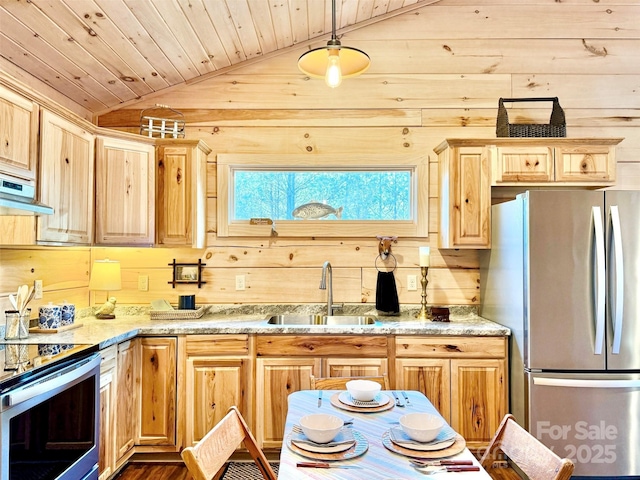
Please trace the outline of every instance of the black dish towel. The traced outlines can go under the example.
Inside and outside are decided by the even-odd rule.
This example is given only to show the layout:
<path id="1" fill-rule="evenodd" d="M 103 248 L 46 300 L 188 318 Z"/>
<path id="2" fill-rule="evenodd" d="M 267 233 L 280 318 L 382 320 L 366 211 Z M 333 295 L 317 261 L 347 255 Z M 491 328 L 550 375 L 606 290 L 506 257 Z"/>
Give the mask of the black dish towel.
<path id="1" fill-rule="evenodd" d="M 387 314 L 399 314 L 399 303 L 395 279 L 393 271 L 387 272 L 378 271 L 376 291 L 376 309 Z"/>

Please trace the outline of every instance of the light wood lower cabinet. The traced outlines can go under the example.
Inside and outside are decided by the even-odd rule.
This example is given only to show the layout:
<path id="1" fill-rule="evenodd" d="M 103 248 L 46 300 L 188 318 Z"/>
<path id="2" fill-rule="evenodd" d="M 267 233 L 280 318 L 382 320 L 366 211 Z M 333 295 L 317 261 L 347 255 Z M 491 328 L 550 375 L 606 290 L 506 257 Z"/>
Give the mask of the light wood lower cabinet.
<path id="1" fill-rule="evenodd" d="M 262 448 L 279 450 L 282 446 L 289 394 L 311 388 L 310 376 L 359 376 L 389 374 L 392 389 L 417 390 L 425 394 L 451 425 L 464 437 L 471 448 L 486 446 L 507 411 L 507 337 L 318 335 L 270 335 L 220 334 L 216 335 L 188 335 L 184 337 L 140 337 L 114 346 L 115 362 L 104 363 L 101 375 L 101 425 L 100 470 L 101 478 L 106 478 L 135 452 L 158 453 L 176 452 L 195 443 L 223 418 L 230 406 L 238 406 Z"/>
<path id="2" fill-rule="evenodd" d="M 186 338 L 185 405 L 186 422 L 185 429 L 185 446 L 191 446 L 198 442 L 205 434 L 225 416 L 231 406 L 237 406 L 247 422 L 252 425 L 252 362 L 249 356 L 249 335 L 194 335 Z"/>
<path id="3" fill-rule="evenodd" d="M 293 392 L 310 388 L 310 376 L 380 375 L 387 372 L 388 341 L 386 336 L 314 335 L 291 335 L 267 336 L 261 335 L 256 337 L 256 439 L 263 448 L 278 448 L 282 446 L 287 407 L 287 397 Z"/>
<path id="4" fill-rule="evenodd" d="M 284 427 L 287 411 L 287 397 L 293 392 L 311 388 L 310 375 L 320 375 L 320 358 L 304 357 L 288 357 L 286 358 L 258 358 L 256 362 L 256 425 L 255 434 L 258 444 L 263 448 L 281 448 L 284 435 Z"/>
<path id="5" fill-rule="evenodd" d="M 421 391 L 428 397 L 453 428 L 463 436 L 471 448 L 486 446 L 495 432 L 508 407 L 507 362 L 507 337 L 434 337 L 400 336 L 396 338 L 396 388 Z"/>
<path id="6" fill-rule="evenodd" d="M 99 479 L 102 480 L 109 478 L 115 471 L 115 440 L 114 436 L 115 418 L 114 414 L 115 406 L 116 360 L 117 350 L 117 346 L 114 345 L 101 350 L 100 383 L 100 413 L 99 460 Z"/>
<path id="7" fill-rule="evenodd" d="M 137 408 L 139 412 L 139 427 L 137 433 L 136 445 L 147 446 L 170 446 L 169 451 L 173 451 L 176 444 L 177 357 L 177 337 L 143 337 L 138 339 L 140 343 L 137 364 L 139 365 L 140 379 L 139 399 Z"/>
<path id="8" fill-rule="evenodd" d="M 115 450 L 116 468 L 123 464 L 133 452 L 138 422 L 138 417 L 136 389 L 136 377 L 137 373 L 136 362 L 136 346 L 138 339 L 134 339 L 118 344 L 117 349 L 115 393 L 115 410 L 114 414 L 115 420 L 114 434 L 115 440 Z"/>

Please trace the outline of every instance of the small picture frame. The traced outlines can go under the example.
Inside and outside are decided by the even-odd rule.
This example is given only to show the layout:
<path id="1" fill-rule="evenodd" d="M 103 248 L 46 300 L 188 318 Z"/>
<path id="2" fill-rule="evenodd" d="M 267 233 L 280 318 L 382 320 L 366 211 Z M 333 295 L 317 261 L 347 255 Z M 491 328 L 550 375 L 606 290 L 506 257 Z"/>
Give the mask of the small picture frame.
<path id="1" fill-rule="evenodd" d="M 199 260 L 197 263 L 176 263 L 174 258 L 173 263 L 168 264 L 173 267 L 173 280 L 169 282 L 175 288 L 177 284 L 198 284 L 198 289 L 206 282 L 202 281 L 202 268 L 206 265 Z"/>

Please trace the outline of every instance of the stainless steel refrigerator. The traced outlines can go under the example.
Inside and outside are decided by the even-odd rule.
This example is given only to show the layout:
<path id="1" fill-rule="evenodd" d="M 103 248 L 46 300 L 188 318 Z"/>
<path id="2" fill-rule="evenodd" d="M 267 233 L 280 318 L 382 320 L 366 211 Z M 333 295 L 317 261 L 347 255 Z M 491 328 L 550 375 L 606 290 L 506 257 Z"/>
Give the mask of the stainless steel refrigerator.
<path id="1" fill-rule="evenodd" d="M 571 458 L 575 465 L 574 477 L 618 478 L 640 476 L 640 191 L 535 190 L 519 194 L 516 199 L 492 206 L 492 248 L 480 253 L 481 315 L 511 328 L 510 353 L 510 410 L 521 424 L 560 456 Z"/>

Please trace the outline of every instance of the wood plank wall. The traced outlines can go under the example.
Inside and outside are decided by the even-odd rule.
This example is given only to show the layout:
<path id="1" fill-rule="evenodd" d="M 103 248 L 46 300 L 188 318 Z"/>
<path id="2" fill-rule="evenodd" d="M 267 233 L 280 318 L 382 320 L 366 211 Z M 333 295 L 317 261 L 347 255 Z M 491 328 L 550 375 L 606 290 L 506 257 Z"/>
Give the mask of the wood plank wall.
<path id="1" fill-rule="evenodd" d="M 179 293 L 195 292 L 200 303 L 320 303 L 327 298 L 318 288 L 323 260 L 330 260 L 334 268 L 335 302 L 375 302 L 376 238 L 336 239 L 304 238 L 252 239 L 219 238 L 216 234 L 216 155 L 221 153 L 318 154 L 355 154 L 389 154 L 426 152 L 430 155 L 429 238 L 399 239 L 393 250 L 399 263 L 395 272 L 401 303 L 420 303 L 420 293 L 406 291 L 407 274 L 418 274 L 418 245 L 436 246 L 437 220 L 437 164 L 432 149 L 445 138 L 494 138 L 498 97 L 558 96 L 566 114 L 568 137 L 625 137 L 617 150 L 619 189 L 639 189 L 640 185 L 640 6 L 636 0 L 491 0 L 480 3 L 469 0 L 443 0 L 439 3 L 350 32 L 341 38 L 343 44 L 364 50 L 373 58 L 369 72 L 358 78 L 345 80 L 338 89 L 328 89 L 322 81 L 306 79 L 295 66 L 305 46 L 262 61 L 180 86 L 98 117 L 98 125 L 136 132 L 140 110 L 160 102 L 186 113 L 188 138 L 201 138 L 213 149 L 208 167 L 208 248 L 194 251 L 188 249 L 90 248 L 92 260 L 107 257 L 122 260 L 124 289 L 117 295 L 121 303 L 145 303 L 161 296 L 175 302 Z M 479 304 L 478 256 L 475 251 L 435 250 L 429 276 L 429 300 L 437 304 Z M 206 264 L 203 289 L 186 285 L 170 288 L 172 259 L 182 262 L 202 261 Z M 546 122 L 550 111 L 545 104 L 533 110 L 515 110 L 510 117 L 511 122 Z M 149 275 L 149 292 L 137 292 L 138 275 Z M 235 278 L 239 274 L 246 276 L 246 291 L 235 291 Z M 11 266 L 12 273 L 22 268 Z"/>

